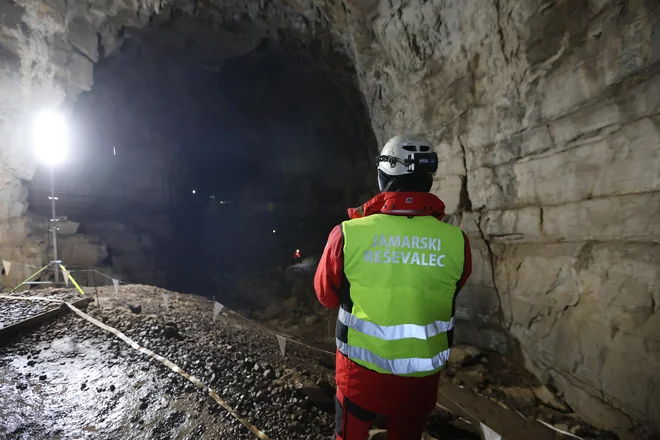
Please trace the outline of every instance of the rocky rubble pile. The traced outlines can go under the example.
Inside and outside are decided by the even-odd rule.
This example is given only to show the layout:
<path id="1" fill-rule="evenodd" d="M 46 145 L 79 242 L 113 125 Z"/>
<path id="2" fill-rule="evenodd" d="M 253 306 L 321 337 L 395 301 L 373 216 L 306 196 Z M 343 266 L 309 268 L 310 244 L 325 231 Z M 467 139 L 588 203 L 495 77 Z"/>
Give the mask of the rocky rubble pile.
<path id="1" fill-rule="evenodd" d="M 214 327 L 209 323 L 210 315 L 205 322 L 199 315 L 164 317 L 143 314 L 130 316 L 132 312 L 125 310 L 117 310 L 105 316 L 104 321 L 120 330 L 139 343 L 157 352 L 212 387 L 235 409 L 256 425 L 274 438 L 302 438 L 321 439 L 331 434 L 332 416 L 317 407 L 304 395 L 296 391 L 293 385 L 285 380 L 287 371 L 274 338 L 221 323 Z M 232 433 L 239 436 L 246 430 L 237 425 Z M 316 375 L 331 377 L 331 371 L 317 371 Z M 170 372 L 168 376 L 175 382 L 181 381 L 178 375 Z M 191 383 L 185 387 L 187 391 L 195 391 Z M 211 406 L 216 404 L 208 399 Z"/>
<path id="2" fill-rule="evenodd" d="M 309 257 L 296 264 L 286 267 L 284 273 L 284 295 L 270 302 L 261 311 L 245 311 L 257 319 L 268 322 L 274 328 L 287 328 L 291 331 L 297 332 L 301 328 L 308 330 L 313 326 L 321 322 L 326 322 L 330 314 L 317 300 L 313 287 L 313 281 L 319 258 L 315 257 Z"/>
<path id="3" fill-rule="evenodd" d="M 482 351 L 472 346 L 461 345 L 453 348 L 449 366 L 443 373 L 443 379 L 461 388 L 469 389 L 477 396 L 495 402 L 503 408 L 514 411 L 527 420 L 541 420 L 548 423 L 554 427 L 585 439 L 613 440 L 620 438 L 614 433 L 598 429 L 580 419 L 564 401 L 560 392 L 542 384 L 531 374 L 507 358 L 495 353 Z"/>

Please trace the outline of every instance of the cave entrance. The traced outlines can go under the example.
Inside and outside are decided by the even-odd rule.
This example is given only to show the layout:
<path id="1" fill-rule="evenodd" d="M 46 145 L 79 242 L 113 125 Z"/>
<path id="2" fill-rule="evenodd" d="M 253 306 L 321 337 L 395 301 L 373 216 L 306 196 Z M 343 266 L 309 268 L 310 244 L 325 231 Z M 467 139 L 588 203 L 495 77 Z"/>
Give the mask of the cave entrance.
<path id="1" fill-rule="evenodd" d="M 75 151 L 66 168 L 57 174 L 58 213 L 80 224 L 77 234 L 62 237 L 61 254 L 70 266 L 103 265 L 125 281 L 152 284 L 181 291 L 220 296 L 242 289 L 247 302 L 260 303 L 283 286 L 277 282 L 255 287 L 256 280 L 281 280 L 297 249 L 314 268 L 314 257 L 321 253 L 331 227 L 345 218 L 346 208 L 363 201 L 376 190 L 372 159 L 378 151 L 352 65 L 323 42 L 282 35 L 250 35 L 228 28 L 218 28 L 177 13 L 143 29 L 123 28 L 119 49 L 95 64 L 93 89 L 79 97 L 72 111 L 78 134 Z M 45 177 L 37 174 L 31 185 L 31 209 L 38 212 L 47 208 Z M 80 253 L 83 248 L 98 249 L 103 250 Z"/>

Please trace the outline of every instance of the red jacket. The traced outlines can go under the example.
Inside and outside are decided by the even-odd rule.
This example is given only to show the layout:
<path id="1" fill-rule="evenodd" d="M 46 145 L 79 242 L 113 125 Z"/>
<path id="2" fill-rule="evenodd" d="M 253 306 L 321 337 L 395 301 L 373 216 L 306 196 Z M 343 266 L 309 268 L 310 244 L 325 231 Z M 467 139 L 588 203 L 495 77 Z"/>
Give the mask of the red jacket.
<path id="1" fill-rule="evenodd" d="M 415 416 L 424 415 L 432 411 L 436 403 L 439 373 L 422 378 L 406 377 L 378 373 L 360 366 L 337 351 L 336 360 L 336 373 L 337 393 L 341 402 L 344 396 L 361 407 L 378 414 L 404 416 Z M 326 307 L 332 309 L 339 306 L 340 300 L 339 294 L 344 276 L 343 234 L 339 224 L 331 232 L 315 276 L 315 291 L 320 302 Z M 444 203 L 435 195 L 427 193 L 386 192 L 379 194 L 361 207 L 349 210 L 349 217 L 353 219 L 378 213 L 398 215 L 390 211 L 394 210 L 396 205 L 403 206 L 407 198 L 412 197 L 414 200 L 412 209 L 419 212 L 413 215 L 432 215 L 441 221 L 444 216 Z M 463 286 L 471 274 L 471 253 L 468 239 L 465 235 L 465 260 L 462 277 L 457 285 L 456 295 Z"/>

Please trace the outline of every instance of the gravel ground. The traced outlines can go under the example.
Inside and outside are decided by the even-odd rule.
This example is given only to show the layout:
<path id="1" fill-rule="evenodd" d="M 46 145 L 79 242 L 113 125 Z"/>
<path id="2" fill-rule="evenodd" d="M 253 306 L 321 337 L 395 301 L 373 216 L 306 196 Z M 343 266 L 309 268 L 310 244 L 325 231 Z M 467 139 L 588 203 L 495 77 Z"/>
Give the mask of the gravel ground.
<path id="1" fill-rule="evenodd" d="M 130 347 L 121 340 L 76 316 L 69 315 L 42 327 L 0 350 L 0 438 L 215 438 L 240 439 L 255 438 L 207 395 L 197 390 L 185 379 Z M 167 358 L 209 385 L 250 421 L 274 439 L 330 438 L 334 416 L 316 405 L 296 387 L 293 372 L 287 370 L 274 337 L 244 326 L 222 315 L 214 327 L 209 313 L 202 320 L 203 304 L 188 297 L 171 300 L 169 315 L 155 314 L 155 304 L 143 297 L 141 314 L 135 314 L 120 304 L 127 295 L 114 302 L 108 292 L 101 292 L 101 308 L 90 306 L 90 314 L 123 332 L 134 340 Z M 313 368 L 300 370 L 301 374 L 313 375 L 323 384 L 322 377 L 331 378 L 332 370 L 324 365 L 332 362 L 313 362 L 315 356 L 292 346 L 285 361 L 306 360 Z M 134 297 L 145 293 L 132 291 Z"/>
<path id="2" fill-rule="evenodd" d="M 53 303 L 45 301 L 36 301 L 15 300 L 0 298 L 0 328 L 8 326 L 48 311 L 59 307 L 59 303 Z M 16 292 L 13 296 L 45 296 L 50 298 L 68 301 L 78 300 L 80 296 L 77 292 L 69 290 L 40 290 L 38 291 Z M 2 293 L 2 295 L 10 295 L 7 293 Z"/>
<path id="3" fill-rule="evenodd" d="M 71 313 L 43 325 L 0 349 L 0 438 L 15 439 L 211 439 L 255 439 L 253 435 L 206 394 L 198 390 L 184 378 L 129 346 L 115 336 Z M 165 313 L 161 295 L 169 292 L 145 286 L 123 286 L 118 298 L 111 287 L 99 289 L 98 301 L 89 306 L 89 314 L 122 332 L 140 344 L 165 357 L 210 386 L 244 417 L 275 440 L 308 439 L 331 439 L 334 427 L 334 356 L 294 344 L 288 344 L 285 358 L 281 355 L 276 337 L 266 331 L 225 311 L 213 324 L 211 300 L 170 293 L 169 313 Z M 466 432 L 453 439 L 478 439 L 476 435 Z M 430 424 L 444 423 L 445 417 L 436 414 Z M 141 313 L 130 311 L 129 303 L 133 309 L 139 304 Z"/>
<path id="4" fill-rule="evenodd" d="M 252 439 L 256 438 L 205 393 L 198 390 L 184 378 L 126 344 L 115 336 L 75 315 L 67 314 L 0 348 L 0 439 Z M 87 290 L 95 300 L 88 308 L 89 314 L 124 333 L 138 343 L 165 357 L 212 388 L 242 415 L 274 440 L 330 439 L 334 428 L 334 356 L 289 342 L 285 358 L 281 354 L 275 336 L 225 310 L 214 324 L 212 318 L 213 302 L 205 298 L 173 293 L 151 286 L 121 286 L 117 297 L 112 286 Z M 447 369 L 444 390 L 485 418 L 499 423 L 501 431 L 533 433 L 533 438 L 554 439 L 560 436 L 509 411 L 493 419 L 502 401 L 526 414 L 540 415 L 538 402 L 521 400 L 519 395 L 528 396 L 531 384 L 520 380 L 519 374 L 507 367 L 495 368 L 495 358 L 489 362 L 481 353 L 458 349 L 460 369 Z M 459 417 L 460 409 L 438 411 L 429 418 L 425 439 L 476 440 L 481 438 L 474 425 Z M 580 427 L 583 438 L 612 438 Z M 314 345 L 321 345 L 327 329 L 321 324 Z M 556 423 L 575 420 L 558 413 L 551 420 Z M 165 310 L 162 294 L 168 294 L 169 308 Z M 75 294 L 58 291 L 57 295 Z M 519 438 L 512 434 L 506 440 Z M 323 349 L 334 350 L 326 344 Z"/>

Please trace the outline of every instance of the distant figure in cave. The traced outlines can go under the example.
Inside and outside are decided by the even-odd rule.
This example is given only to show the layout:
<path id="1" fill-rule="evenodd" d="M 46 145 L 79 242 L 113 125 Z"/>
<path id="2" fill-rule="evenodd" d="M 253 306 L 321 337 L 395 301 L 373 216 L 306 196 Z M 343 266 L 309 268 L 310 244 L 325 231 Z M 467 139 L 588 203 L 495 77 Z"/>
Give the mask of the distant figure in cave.
<path id="1" fill-rule="evenodd" d="M 315 288 L 318 299 L 327 308 L 340 307 L 336 332 L 337 353 L 336 366 L 336 440 L 366 440 L 373 420 L 379 415 L 387 416 L 387 439 L 392 440 L 420 440 L 426 418 L 435 408 L 440 372 L 448 360 L 453 340 L 454 305 L 456 296 L 471 274 L 471 255 L 468 237 L 457 227 L 443 222 L 445 204 L 430 192 L 439 159 L 426 138 L 412 135 L 396 136 L 386 143 L 377 159 L 380 194 L 358 208 L 349 210 L 350 219 L 332 229 L 315 277 Z"/>
<path id="2" fill-rule="evenodd" d="M 294 264 L 296 264 L 300 262 L 301 256 L 300 251 L 301 250 L 297 249 L 294 254 L 293 257 Z"/>

